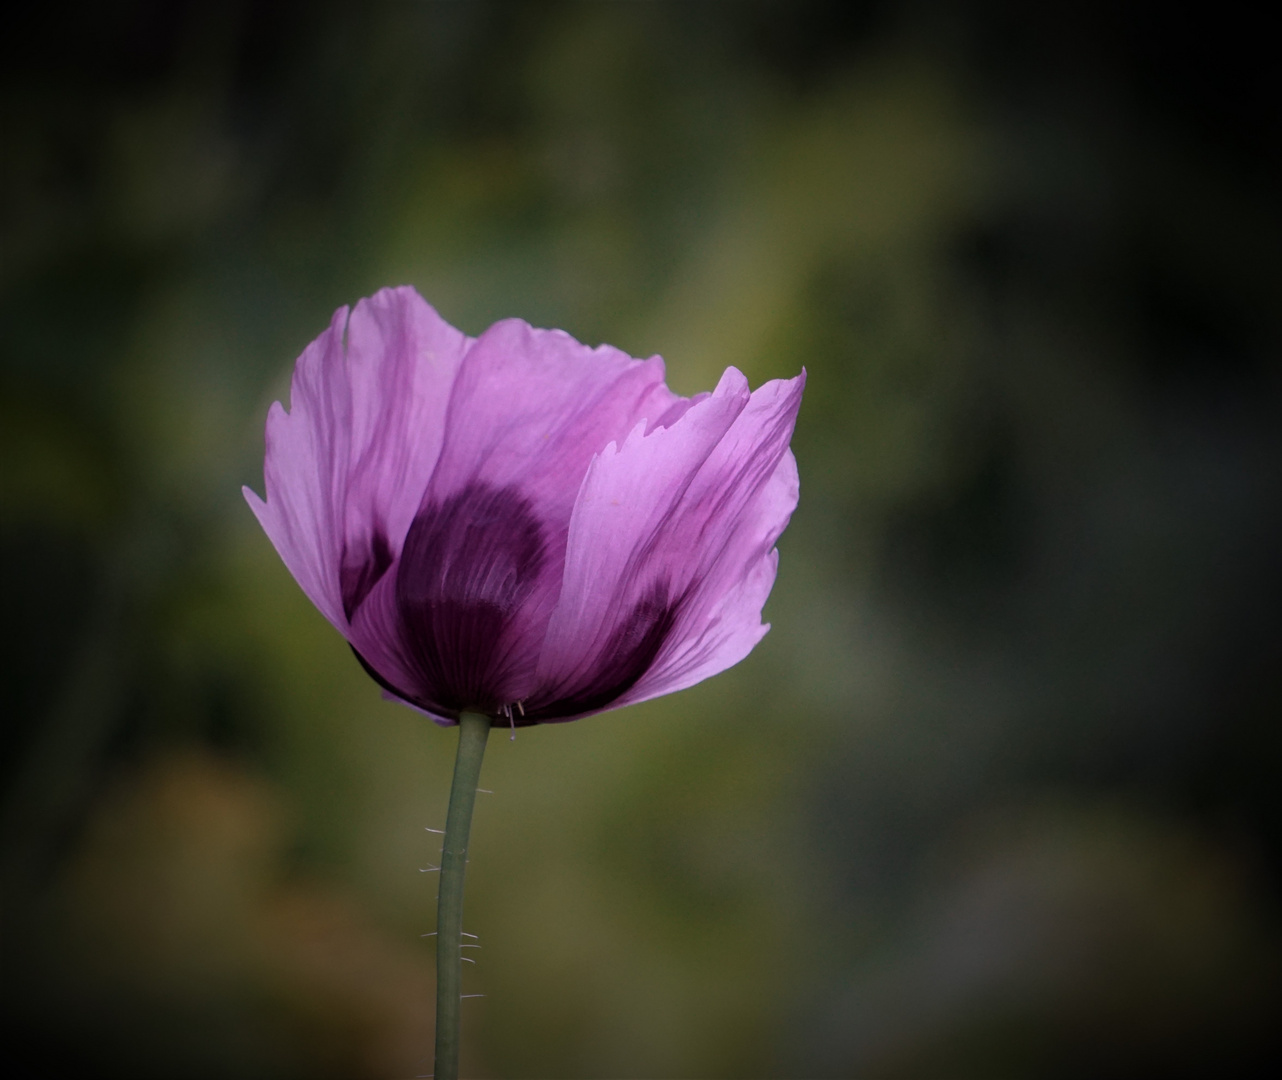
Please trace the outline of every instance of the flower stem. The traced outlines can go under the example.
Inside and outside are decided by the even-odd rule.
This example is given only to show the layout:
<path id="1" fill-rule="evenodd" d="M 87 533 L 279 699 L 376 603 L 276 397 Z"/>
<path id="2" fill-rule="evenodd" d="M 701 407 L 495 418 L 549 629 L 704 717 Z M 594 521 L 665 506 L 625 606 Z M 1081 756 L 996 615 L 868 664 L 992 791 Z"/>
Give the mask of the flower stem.
<path id="1" fill-rule="evenodd" d="M 458 746 L 445 830 L 439 885 L 437 924 L 437 997 L 434 1077 L 438 1080 L 458 1080 L 461 989 L 461 950 L 464 877 L 470 827 L 481 766 L 491 723 L 490 717 L 482 714 L 465 712 L 460 717 Z"/>

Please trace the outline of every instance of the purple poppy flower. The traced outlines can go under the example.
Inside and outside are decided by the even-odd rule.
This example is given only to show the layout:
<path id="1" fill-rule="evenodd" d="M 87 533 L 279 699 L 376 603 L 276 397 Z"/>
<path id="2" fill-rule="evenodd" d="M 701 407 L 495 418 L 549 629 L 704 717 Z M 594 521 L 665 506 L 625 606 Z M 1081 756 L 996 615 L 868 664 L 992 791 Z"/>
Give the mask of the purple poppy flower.
<path id="1" fill-rule="evenodd" d="M 517 319 L 501 321 L 473 340 L 450 326 L 411 288 L 402 286 L 340 310 L 295 364 L 289 412 L 273 403 L 266 427 L 266 502 L 246 487 L 245 497 L 295 579 L 388 694 L 448 724 L 468 709 L 526 724 L 571 719 L 688 687 L 742 660 L 768 629 L 759 616 L 776 574 L 776 542 L 798 501 L 798 473 L 789 446 L 806 376 L 768 383 L 750 394 L 744 375 L 730 367 L 715 390 L 686 400 L 666 388 L 661 358 L 638 361 L 606 345 L 591 350 L 561 331 L 538 330 Z"/>

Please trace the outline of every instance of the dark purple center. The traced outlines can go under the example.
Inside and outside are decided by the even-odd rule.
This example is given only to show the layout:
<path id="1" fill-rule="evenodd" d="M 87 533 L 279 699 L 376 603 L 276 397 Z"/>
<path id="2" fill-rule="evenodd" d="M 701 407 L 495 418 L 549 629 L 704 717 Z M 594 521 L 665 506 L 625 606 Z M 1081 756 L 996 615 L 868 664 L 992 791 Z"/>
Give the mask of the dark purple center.
<path id="1" fill-rule="evenodd" d="M 495 713 L 504 705 L 503 688 L 511 683 L 509 631 L 513 618 L 534 587 L 545 562 L 544 532 L 528 501 L 512 489 L 473 484 L 458 493 L 419 512 L 408 531 L 397 570 L 395 595 L 401 622 L 402 645 L 426 694 L 428 707 L 449 716 L 468 708 Z"/>
<path id="2" fill-rule="evenodd" d="M 473 483 L 456 494 L 420 510 L 409 528 L 395 573 L 395 591 L 401 651 L 412 668 L 414 688 L 393 686 L 357 652 L 363 666 L 383 688 L 440 716 L 454 717 L 468 708 L 498 716 L 511 702 L 509 688 L 518 682 L 529 685 L 529 672 L 513 671 L 513 664 L 530 664 L 537 651 L 512 640 L 513 619 L 529 597 L 548 559 L 545 533 L 529 502 L 514 489 Z M 597 665 L 581 685 L 545 698 L 536 692 L 515 715 L 517 725 L 576 716 L 606 707 L 633 686 L 649 669 L 674 626 L 680 604 L 659 581 L 636 603 L 598 654 Z M 376 531 L 363 558 L 344 555 L 341 580 L 344 607 L 349 619 L 390 566 L 391 554 L 385 535 Z M 583 642 L 584 652 L 597 652 L 592 641 Z"/>

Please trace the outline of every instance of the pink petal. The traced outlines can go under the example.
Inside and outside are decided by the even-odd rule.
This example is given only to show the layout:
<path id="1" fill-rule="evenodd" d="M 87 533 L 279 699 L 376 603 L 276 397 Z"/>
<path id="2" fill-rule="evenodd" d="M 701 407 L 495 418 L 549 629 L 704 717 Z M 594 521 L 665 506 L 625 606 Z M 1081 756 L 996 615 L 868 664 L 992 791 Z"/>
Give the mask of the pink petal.
<path id="1" fill-rule="evenodd" d="M 443 506 L 450 496 L 470 487 L 516 490 L 532 505 L 545 531 L 546 572 L 515 616 L 509 633 L 524 655 L 513 658 L 512 669 L 526 671 L 524 683 L 512 689 L 517 697 L 533 692 L 536 662 L 544 628 L 559 593 L 567 530 L 579 486 L 594 454 L 612 440 L 621 439 L 637 422 L 660 418 L 684 401 L 665 387 L 662 359 L 637 360 L 610 346 L 587 348 L 562 331 L 536 329 L 514 318 L 493 325 L 478 338 L 461 365 L 446 418 L 445 445 L 421 506 L 425 512 Z"/>
<path id="2" fill-rule="evenodd" d="M 272 404 L 266 425 L 265 502 L 247 487 L 244 496 L 290 572 L 323 615 L 342 632 L 346 630 L 339 577 L 341 554 L 340 509 L 348 455 L 350 402 L 342 375 L 343 333 L 349 310 L 345 307 L 336 311 L 329 328 L 306 348 L 294 367 L 290 396 L 292 411 L 287 413 L 278 401 Z"/>
<path id="3" fill-rule="evenodd" d="M 607 345 L 589 349 L 561 330 L 538 330 L 521 320 L 509 319 L 492 325 L 472 345 L 459 372 L 446 420 L 448 437 L 424 504 L 441 499 L 476 481 L 497 488 L 516 486 L 550 518 L 567 521 L 582 477 L 593 455 L 611 440 L 622 438 L 639 420 L 659 417 L 683 401 L 665 387 L 662 359 L 637 360 Z"/>
<path id="4" fill-rule="evenodd" d="M 756 561 L 750 560 L 736 582 L 735 561 L 723 558 L 721 580 L 711 574 L 706 577 L 699 597 L 691 606 L 648 672 L 616 704 L 631 704 L 687 688 L 734 665 L 745 658 L 770 628 L 761 621 L 761 612 L 775 581 L 779 553 L 773 546 L 788 521 L 798 497 L 797 469 L 794 455 L 787 450 L 765 492 L 744 520 L 757 526 L 743 531 L 750 537 L 755 532 L 760 537 L 756 547 L 770 546 Z M 728 580 L 729 587 L 719 592 Z"/>
<path id="5" fill-rule="evenodd" d="M 664 644 L 636 685 L 622 688 L 629 701 L 653 695 L 646 687 L 684 679 L 695 670 L 709 675 L 739 660 L 761 635 L 760 610 L 774 573 L 771 551 L 796 502 L 795 464 L 786 450 L 801 397 L 803 378 L 767 384 L 750 397 L 742 374 L 729 368 L 713 396 L 692 406 L 671 427 L 650 431 L 634 430 L 622 447 L 610 446 L 593 462 L 576 503 L 570 531 L 563 588 L 540 656 L 540 701 L 563 695 L 574 699 L 579 687 L 600 683 L 602 673 L 620 660 L 607 654 L 629 640 L 644 644 L 627 625 L 639 617 L 660 618 L 659 606 L 670 603 L 675 619 Z"/>
<path id="6" fill-rule="evenodd" d="M 347 478 L 343 538 L 347 565 L 358 566 L 384 544 L 383 571 L 398 554 L 440 455 L 445 432 L 445 417 L 459 365 L 473 341 L 444 321 L 411 287 L 384 290 L 356 306 L 347 330 L 347 367 L 352 403 L 350 470 Z"/>
<path id="7" fill-rule="evenodd" d="M 706 462 L 665 527 L 652 566 L 666 556 L 670 566 L 680 566 L 681 551 L 698 552 L 677 623 L 653 665 L 624 698 L 624 702 L 638 701 L 692 685 L 740 661 L 769 629 L 761 623 L 761 610 L 773 583 L 777 561 L 775 546 L 798 502 L 799 482 L 795 458 L 788 448 L 804 388 L 805 373 L 791 380 L 767 383 L 754 393 L 751 402 Z"/>
<path id="8" fill-rule="evenodd" d="M 656 604 L 667 602 L 673 621 L 659 650 L 633 685 L 623 688 L 618 703 L 636 701 L 691 684 L 739 661 L 765 632 L 759 614 L 775 575 L 773 547 L 797 502 L 796 463 L 787 449 L 805 378 L 766 384 L 748 399 L 746 379 L 729 368 L 713 396 L 688 410 L 672 427 L 645 434 L 635 430 L 622 447 L 610 447 L 593 463 L 576 503 L 567 552 L 564 587 L 549 627 L 539 667 L 545 693 L 574 697 L 576 686 L 600 681 L 599 670 L 619 663 L 601 648 L 636 639 L 644 630 L 629 629 L 628 621 L 657 617 Z"/>
<path id="9" fill-rule="evenodd" d="M 276 402 L 269 413 L 265 467 L 266 503 L 246 488 L 245 497 L 286 564 L 311 600 L 340 631 L 347 633 L 348 613 L 374 583 L 398 552 L 439 455 L 451 385 L 470 340 L 449 325 L 411 288 L 386 289 L 357 305 L 349 317 L 346 307 L 337 311 L 328 330 L 308 346 L 295 366 L 288 413 Z"/>

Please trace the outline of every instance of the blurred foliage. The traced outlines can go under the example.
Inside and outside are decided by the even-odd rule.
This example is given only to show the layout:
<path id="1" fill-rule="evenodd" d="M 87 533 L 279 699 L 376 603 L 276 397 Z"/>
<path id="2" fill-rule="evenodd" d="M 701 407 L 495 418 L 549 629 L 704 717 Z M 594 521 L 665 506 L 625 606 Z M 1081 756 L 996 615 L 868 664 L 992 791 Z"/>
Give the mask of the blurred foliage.
<path id="1" fill-rule="evenodd" d="M 430 1070 L 434 879 L 422 874 L 445 803 L 454 737 L 381 700 L 334 632 L 303 598 L 239 498 L 242 482 L 261 488 L 262 421 L 298 354 L 338 307 L 387 284 L 409 282 L 468 333 L 511 314 L 668 361 L 671 384 L 691 394 L 734 362 L 756 383 L 806 367 L 811 377 L 795 443 L 804 487 L 767 614 L 775 628 L 746 663 L 691 692 L 603 717 L 493 740 L 474 837 L 467 918 L 483 942 L 465 1029 L 468 1074 L 532 1076 L 1160 1076 L 1246 1073 L 1278 1050 L 1282 653 L 1281 100 L 1268 33 L 1230 6 L 1185 23 L 1134 9 L 973 3 L 285 3 L 122 2 L 31 6 L 12 21 L 4 71 L 0 544 L 10 616 L 3 685 L 0 951 L 8 1074 L 38 1077 L 390 1077 Z"/>

